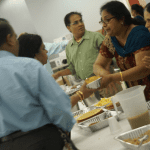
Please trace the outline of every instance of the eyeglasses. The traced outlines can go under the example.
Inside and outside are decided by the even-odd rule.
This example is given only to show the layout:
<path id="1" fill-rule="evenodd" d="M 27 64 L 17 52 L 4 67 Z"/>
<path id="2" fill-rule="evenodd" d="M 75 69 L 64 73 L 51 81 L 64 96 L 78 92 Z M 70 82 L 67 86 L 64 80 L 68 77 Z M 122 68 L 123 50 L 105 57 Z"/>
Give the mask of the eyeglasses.
<path id="1" fill-rule="evenodd" d="M 116 17 L 111 17 L 113 18 L 105 19 L 105 21 L 101 19 L 102 20 L 98 22 L 101 24 L 103 23 L 108 24 L 109 23 L 111 19 L 115 18 Z"/>
<path id="2" fill-rule="evenodd" d="M 76 25 L 80 23 L 81 23 L 85 22 L 81 19 L 82 20 L 76 21 L 75 22 L 70 24 L 71 25 Z"/>

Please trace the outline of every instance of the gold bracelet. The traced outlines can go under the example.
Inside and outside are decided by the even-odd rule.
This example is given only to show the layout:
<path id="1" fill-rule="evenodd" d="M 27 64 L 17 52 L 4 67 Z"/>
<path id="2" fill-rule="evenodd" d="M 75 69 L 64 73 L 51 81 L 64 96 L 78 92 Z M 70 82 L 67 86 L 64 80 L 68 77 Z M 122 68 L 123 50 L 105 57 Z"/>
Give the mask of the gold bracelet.
<path id="1" fill-rule="evenodd" d="M 85 105 L 83 101 L 83 98 L 80 92 L 82 91 L 79 92 L 78 90 L 76 93 L 80 98 L 81 99 L 80 102 L 82 102 L 83 105 Z"/>
<path id="2" fill-rule="evenodd" d="M 82 97 L 78 91 L 75 93 L 80 97 L 80 101 L 82 101 Z"/>
<path id="3" fill-rule="evenodd" d="M 82 96 L 82 101 L 84 99 L 84 95 L 83 92 L 79 91 L 78 91 Z"/>
<path id="4" fill-rule="evenodd" d="M 122 72 L 120 72 L 121 77 L 121 81 L 124 81 L 123 78 Z"/>

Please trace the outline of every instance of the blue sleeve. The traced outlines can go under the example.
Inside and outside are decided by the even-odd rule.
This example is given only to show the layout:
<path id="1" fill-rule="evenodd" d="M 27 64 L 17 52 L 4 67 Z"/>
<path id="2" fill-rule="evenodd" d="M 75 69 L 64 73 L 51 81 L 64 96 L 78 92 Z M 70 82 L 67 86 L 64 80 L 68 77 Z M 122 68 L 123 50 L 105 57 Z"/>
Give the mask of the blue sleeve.
<path id="1" fill-rule="evenodd" d="M 45 49 L 49 52 L 47 54 L 49 58 L 50 55 L 59 53 L 65 50 L 67 43 L 68 45 L 68 40 L 63 41 L 58 43 L 44 43 L 45 47 Z"/>
<path id="2" fill-rule="evenodd" d="M 46 113 L 51 122 L 66 131 L 70 132 L 72 128 L 76 121 L 74 119 L 71 110 L 71 106 L 69 96 L 64 93 L 64 92 L 55 81 L 48 73 L 46 69 L 42 66 L 43 67 L 40 67 L 38 72 L 39 92 L 39 99 L 41 104 L 45 110 Z"/>

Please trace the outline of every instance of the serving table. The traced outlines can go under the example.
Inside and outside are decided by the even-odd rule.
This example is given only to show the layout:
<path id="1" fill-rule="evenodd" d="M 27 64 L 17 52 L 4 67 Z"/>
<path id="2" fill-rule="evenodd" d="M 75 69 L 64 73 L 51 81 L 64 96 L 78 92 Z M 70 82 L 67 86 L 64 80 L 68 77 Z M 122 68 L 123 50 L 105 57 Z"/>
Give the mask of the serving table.
<path id="1" fill-rule="evenodd" d="M 114 135 L 112 135 L 110 131 L 109 126 L 105 128 L 99 130 L 95 132 L 86 131 L 77 126 L 77 124 L 75 124 L 71 132 L 71 138 L 74 143 L 79 150 L 128 150 L 128 149 L 123 147 L 119 142 L 114 139 L 114 137 L 120 135 L 120 134 L 128 131 L 132 129 L 131 128 L 127 120 L 128 119 L 123 119 L 119 121 L 119 123 L 122 129 L 122 131 Z M 123 113 L 122 115 L 124 115 Z"/>

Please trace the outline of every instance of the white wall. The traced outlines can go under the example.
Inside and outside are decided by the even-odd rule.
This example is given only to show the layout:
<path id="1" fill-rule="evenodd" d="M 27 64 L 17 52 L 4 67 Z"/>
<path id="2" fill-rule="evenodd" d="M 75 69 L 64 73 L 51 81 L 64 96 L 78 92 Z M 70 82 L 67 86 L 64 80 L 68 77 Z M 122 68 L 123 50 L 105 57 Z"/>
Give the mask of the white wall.
<path id="1" fill-rule="evenodd" d="M 7 19 L 13 27 L 15 31 L 18 35 L 23 32 L 36 33 L 37 33 L 37 32 L 34 25 L 30 15 L 28 9 L 24 0 L 1 0 L 0 3 L 0 17 L 3 18 Z"/>
<path id="2" fill-rule="evenodd" d="M 38 34 L 42 35 L 44 42 L 53 42 L 53 39 L 58 38 L 67 34 L 70 33 L 66 28 L 64 24 L 64 18 L 66 14 L 72 11 L 78 11 L 82 13 L 84 22 L 85 22 L 85 26 L 87 30 L 94 31 L 101 29 L 101 26 L 99 25 L 100 15 L 99 16 L 100 6 L 107 0 L 25 0 L 31 15 L 34 22 L 34 24 L 38 32 Z"/>
<path id="3" fill-rule="evenodd" d="M 150 3 L 150 0 L 144 0 L 147 2 L 145 3 Z"/>
<path id="4" fill-rule="evenodd" d="M 23 32 L 36 33 L 40 34 L 42 37 L 44 42 L 53 42 L 54 39 L 58 38 L 70 33 L 66 28 L 64 24 L 64 16 L 68 13 L 72 11 L 78 11 L 82 13 L 85 24 L 86 29 L 92 31 L 96 31 L 100 29 L 101 29 L 101 25 L 99 25 L 100 15 L 99 13 L 101 5 L 110 0 L 0 0 L 0 17 L 6 18 L 12 25 L 18 35 Z M 127 5 L 125 1 L 127 0 L 118 0 L 123 2 Z"/>

